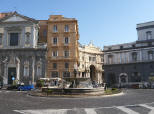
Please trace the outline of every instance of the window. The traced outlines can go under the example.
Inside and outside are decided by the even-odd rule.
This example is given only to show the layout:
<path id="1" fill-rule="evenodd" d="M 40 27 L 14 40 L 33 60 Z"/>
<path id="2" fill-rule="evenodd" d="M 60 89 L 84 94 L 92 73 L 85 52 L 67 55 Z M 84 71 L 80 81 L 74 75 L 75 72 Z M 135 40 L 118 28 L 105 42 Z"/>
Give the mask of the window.
<path id="1" fill-rule="evenodd" d="M 146 37 L 147 41 L 148 39 L 152 39 L 152 32 L 151 31 L 147 31 L 146 33 Z"/>
<path id="2" fill-rule="evenodd" d="M 65 32 L 69 32 L 69 26 L 67 25 L 65 25 Z"/>
<path id="3" fill-rule="evenodd" d="M 152 42 L 148 42 L 148 46 L 152 46 Z"/>
<path id="4" fill-rule="evenodd" d="M 43 36 L 46 37 L 47 35 L 47 30 L 45 28 L 43 31 Z"/>
<path id="5" fill-rule="evenodd" d="M 26 32 L 26 37 L 25 44 L 30 44 L 30 33 L 28 32 Z"/>
<path id="6" fill-rule="evenodd" d="M 148 51 L 148 59 L 151 60 L 153 59 L 153 51 Z"/>
<path id="7" fill-rule="evenodd" d="M 89 61 L 93 60 L 92 59 L 92 57 L 89 57 Z"/>
<path id="8" fill-rule="evenodd" d="M 3 35 L 4 34 L 0 33 L 0 45 L 2 45 L 2 39 Z"/>
<path id="9" fill-rule="evenodd" d="M 85 75 L 85 72 L 82 72 L 82 77 L 86 76 Z"/>
<path id="10" fill-rule="evenodd" d="M 82 68 L 84 68 L 84 64 L 82 64 Z"/>
<path id="11" fill-rule="evenodd" d="M 109 47 L 108 50 L 111 50 L 113 48 Z"/>
<path id="12" fill-rule="evenodd" d="M 82 56 L 82 60 L 84 61 L 84 56 Z"/>
<path id="13" fill-rule="evenodd" d="M 42 65 L 37 65 L 37 76 L 41 76 L 42 75 L 41 66 Z"/>
<path id="14" fill-rule="evenodd" d="M 132 59 L 133 61 L 137 61 L 137 54 L 138 53 L 134 52 L 132 54 Z"/>
<path id="15" fill-rule="evenodd" d="M 53 69 L 57 69 L 57 63 L 53 63 Z"/>
<path id="16" fill-rule="evenodd" d="M 69 57 L 69 51 L 64 51 L 64 56 L 65 58 Z"/>
<path id="17" fill-rule="evenodd" d="M 29 76 L 29 67 L 28 66 L 24 66 L 24 76 Z"/>
<path id="18" fill-rule="evenodd" d="M 123 49 L 123 46 L 120 46 L 120 49 Z"/>
<path id="19" fill-rule="evenodd" d="M 69 38 L 67 37 L 65 37 L 65 44 L 68 44 L 69 42 Z"/>
<path id="20" fill-rule="evenodd" d="M 70 72 L 66 71 L 64 72 L 63 73 L 63 77 L 65 78 L 66 77 L 70 77 Z"/>
<path id="21" fill-rule="evenodd" d="M 131 81 L 132 82 L 141 82 L 141 78 L 140 73 L 136 72 L 134 72 L 133 74 L 132 72 Z"/>
<path id="22" fill-rule="evenodd" d="M 135 48 L 135 44 L 133 44 L 132 47 Z"/>
<path id="23" fill-rule="evenodd" d="M 101 62 L 104 62 L 104 60 L 102 56 L 101 58 Z"/>
<path id="24" fill-rule="evenodd" d="M 55 38 L 57 37 L 53 38 L 53 44 L 55 44 L 56 46 L 57 42 L 57 38 Z"/>
<path id="25" fill-rule="evenodd" d="M 26 61 L 24 63 L 24 76 L 29 76 L 29 63 L 30 62 Z"/>
<path id="26" fill-rule="evenodd" d="M 65 63 L 65 67 L 66 69 L 69 68 L 69 63 Z"/>
<path id="27" fill-rule="evenodd" d="M 52 56 L 57 57 L 58 56 L 58 52 L 57 51 L 53 51 Z"/>
<path id="28" fill-rule="evenodd" d="M 51 73 L 51 77 L 56 78 L 54 77 L 58 77 L 58 72 L 54 71 L 52 72 Z"/>
<path id="29" fill-rule="evenodd" d="M 54 25 L 53 28 L 53 32 L 58 32 L 57 25 Z"/>
<path id="30" fill-rule="evenodd" d="M 17 33 L 10 33 L 10 46 L 17 46 L 18 44 L 18 40 L 19 34 Z"/>
<path id="31" fill-rule="evenodd" d="M 113 56 L 112 55 L 108 55 L 108 63 L 111 64 L 113 63 Z"/>
<path id="32" fill-rule="evenodd" d="M 96 57 L 91 58 L 94 60 L 92 61 L 96 61 Z"/>

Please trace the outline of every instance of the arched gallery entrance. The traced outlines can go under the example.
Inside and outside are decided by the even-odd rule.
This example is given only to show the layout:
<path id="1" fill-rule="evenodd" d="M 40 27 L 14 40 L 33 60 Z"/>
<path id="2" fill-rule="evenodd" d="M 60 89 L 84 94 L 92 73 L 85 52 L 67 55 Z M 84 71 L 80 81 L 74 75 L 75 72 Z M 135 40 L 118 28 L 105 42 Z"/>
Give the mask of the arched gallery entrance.
<path id="1" fill-rule="evenodd" d="M 95 81 L 96 77 L 96 69 L 94 65 L 90 65 L 90 75 L 91 81 Z"/>
<path id="2" fill-rule="evenodd" d="M 119 76 L 119 83 L 128 83 L 128 75 L 125 73 L 121 73 Z"/>

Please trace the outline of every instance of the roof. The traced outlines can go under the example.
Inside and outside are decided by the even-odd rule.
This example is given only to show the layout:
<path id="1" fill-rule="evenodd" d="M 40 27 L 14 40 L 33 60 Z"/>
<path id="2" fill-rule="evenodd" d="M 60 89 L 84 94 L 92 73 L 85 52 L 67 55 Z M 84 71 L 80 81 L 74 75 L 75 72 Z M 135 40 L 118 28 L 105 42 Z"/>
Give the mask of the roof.
<path id="1" fill-rule="evenodd" d="M 13 15 L 18 16 L 25 19 L 35 23 L 38 23 L 38 21 L 32 18 L 30 18 L 26 16 L 20 14 L 15 11 L 16 12 L 11 13 L 11 14 L 0 19 L 0 22 L 2 22 L 2 21 L 7 19 L 13 16 Z"/>

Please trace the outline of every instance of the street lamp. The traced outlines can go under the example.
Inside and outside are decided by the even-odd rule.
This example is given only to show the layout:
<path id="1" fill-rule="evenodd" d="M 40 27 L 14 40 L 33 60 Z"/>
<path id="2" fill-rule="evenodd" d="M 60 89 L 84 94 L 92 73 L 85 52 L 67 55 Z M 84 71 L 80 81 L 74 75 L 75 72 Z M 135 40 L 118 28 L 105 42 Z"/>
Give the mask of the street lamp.
<path id="1" fill-rule="evenodd" d="M 76 79 L 77 71 L 77 64 L 74 64 L 74 76 Z"/>
<path id="2" fill-rule="evenodd" d="M 77 75 L 77 64 L 74 64 L 74 80 L 73 87 L 76 87 L 76 85 L 77 79 L 76 81 Z"/>

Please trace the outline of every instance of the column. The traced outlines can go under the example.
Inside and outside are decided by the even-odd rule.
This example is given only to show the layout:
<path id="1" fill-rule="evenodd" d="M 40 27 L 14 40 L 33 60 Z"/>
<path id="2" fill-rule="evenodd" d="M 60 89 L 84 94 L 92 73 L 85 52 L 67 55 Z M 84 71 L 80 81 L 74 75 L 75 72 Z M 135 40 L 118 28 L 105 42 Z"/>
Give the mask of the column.
<path id="1" fill-rule="evenodd" d="M 140 61 L 142 61 L 142 50 L 140 50 Z"/>
<path id="2" fill-rule="evenodd" d="M 8 84 L 8 80 L 7 73 L 8 75 L 7 70 L 7 63 L 4 63 L 4 70 L 3 83 L 4 85 Z"/>
<path id="3" fill-rule="evenodd" d="M 34 84 L 35 71 L 35 58 L 36 57 L 32 56 L 32 84 Z"/>
<path id="4" fill-rule="evenodd" d="M 17 63 L 17 80 L 20 81 L 20 61 L 18 57 L 16 57 Z"/>

